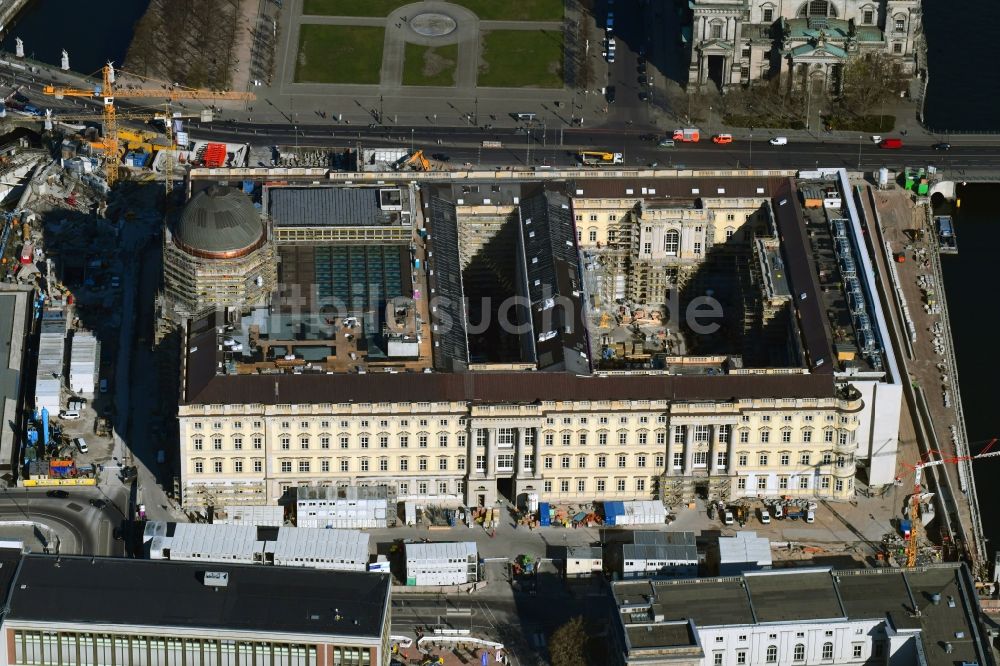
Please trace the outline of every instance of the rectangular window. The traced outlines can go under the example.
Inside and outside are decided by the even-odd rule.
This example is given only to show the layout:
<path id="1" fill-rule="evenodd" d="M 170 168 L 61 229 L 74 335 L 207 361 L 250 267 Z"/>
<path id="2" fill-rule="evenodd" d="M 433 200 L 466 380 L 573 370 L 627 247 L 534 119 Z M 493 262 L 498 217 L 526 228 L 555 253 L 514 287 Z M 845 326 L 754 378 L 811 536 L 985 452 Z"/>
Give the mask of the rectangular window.
<path id="1" fill-rule="evenodd" d="M 768 454 L 765 452 L 759 454 L 759 466 L 767 466 L 768 462 Z"/>
<path id="2" fill-rule="evenodd" d="M 485 471 L 485 456 L 481 455 L 477 455 L 475 460 L 476 468 L 475 466 L 476 471 L 481 472 Z"/>
<path id="3" fill-rule="evenodd" d="M 698 443 L 707 443 L 710 439 L 710 426 L 704 425 L 696 425 L 694 428 L 694 441 Z"/>
<path id="4" fill-rule="evenodd" d="M 759 477 L 757 480 L 757 484 L 758 490 L 766 490 L 767 486 L 767 477 Z"/>
<path id="5" fill-rule="evenodd" d="M 802 441 L 805 443 L 810 443 L 812 440 L 812 429 L 807 429 L 802 431 Z"/>
<path id="6" fill-rule="evenodd" d="M 347 472 L 350 470 L 349 459 L 341 459 L 339 462 L 339 468 L 341 472 Z"/>
<path id="7" fill-rule="evenodd" d="M 418 471 L 427 471 L 428 467 L 428 462 L 427 458 L 418 458 Z"/>
<path id="8" fill-rule="evenodd" d="M 779 485 L 779 489 L 784 490 L 788 488 L 788 477 L 783 476 L 778 477 Z"/>
<path id="9" fill-rule="evenodd" d="M 300 473 L 308 473 L 310 470 L 310 461 L 306 460 L 300 460 L 298 465 L 298 469 Z M 362 461 L 366 463 L 368 461 Z"/>
<path id="10" fill-rule="evenodd" d="M 597 493 L 601 493 L 605 492 L 606 488 L 606 481 L 603 479 L 597 479 L 596 483 Z"/>
<path id="11" fill-rule="evenodd" d="M 770 438 L 770 430 L 765 429 L 760 432 L 760 443 L 768 443 Z"/>
<path id="12" fill-rule="evenodd" d="M 389 448 L 389 439 L 388 435 L 380 435 L 378 439 L 379 443 L 379 448 L 385 449 Z M 328 448 L 327 446 L 323 448 Z"/>
<path id="13" fill-rule="evenodd" d="M 636 492 L 644 492 L 646 483 L 645 479 L 636 479 Z"/>
<path id="14" fill-rule="evenodd" d="M 547 493 L 552 492 L 552 482 L 548 480 L 547 480 L 543 482 L 543 491 Z"/>
<path id="15" fill-rule="evenodd" d="M 619 445 L 624 446 L 626 446 L 628 442 L 628 433 L 624 432 L 620 433 L 619 434 L 618 441 L 619 439 Z"/>
<path id="16" fill-rule="evenodd" d="M 870 25 L 873 23 L 874 18 L 874 14 L 873 10 L 865 10 L 863 13 L 863 24 Z"/>
<path id="17" fill-rule="evenodd" d="M 799 489 L 805 490 L 808 489 L 808 477 L 803 476 L 799 478 Z"/>
<path id="18" fill-rule="evenodd" d="M 744 665 L 748 663 L 747 660 L 747 651 L 741 650 L 736 652 L 736 664 L 740 665 Z"/>
<path id="19" fill-rule="evenodd" d="M 748 465 L 748 453 L 738 453 L 738 466 L 743 467 Z"/>
<path id="20" fill-rule="evenodd" d="M 707 466 L 708 456 L 708 451 L 697 451 L 693 453 L 693 465 L 696 467 L 703 467 Z"/>
<path id="21" fill-rule="evenodd" d="M 681 469 L 683 465 L 683 453 L 679 452 L 673 452 L 673 459 L 672 463 L 674 469 Z"/>
<path id="22" fill-rule="evenodd" d="M 544 446 L 553 446 L 554 442 L 554 434 L 550 433 L 546 433 L 544 439 Z"/>
<path id="23" fill-rule="evenodd" d="M 717 23 L 710 26 L 710 34 L 712 39 L 722 39 L 722 25 Z"/>
<path id="24" fill-rule="evenodd" d="M 448 458 L 440 457 L 438 464 L 438 471 L 447 471 L 448 467 Z"/>
<path id="25" fill-rule="evenodd" d="M 408 471 L 408 458 L 401 458 L 399 461 L 399 467 L 400 471 L 404 472 Z"/>
<path id="26" fill-rule="evenodd" d="M 234 472 L 237 473 L 242 473 L 243 471 L 243 461 L 241 460 L 235 460 L 233 464 L 234 466 Z"/>
<path id="27" fill-rule="evenodd" d="M 903 33 L 906 31 L 905 20 L 903 19 L 895 19 L 894 24 L 895 32 L 899 33 Z"/>
<path id="28" fill-rule="evenodd" d="M 790 465 L 790 453 L 780 453 L 780 463 L 782 466 L 786 466 Z"/>
<path id="29" fill-rule="evenodd" d="M 763 11 L 762 19 L 764 23 L 769 23 L 773 22 L 773 8 L 764 8 Z"/>
<path id="30" fill-rule="evenodd" d="M 330 471 L 330 467 L 329 460 L 322 460 L 321 463 L 321 472 L 328 472 Z"/>
<path id="31" fill-rule="evenodd" d="M 341 436 L 339 440 L 340 448 L 343 449 L 348 449 L 349 447 L 349 438 L 346 436 Z"/>
<path id="32" fill-rule="evenodd" d="M 418 435 L 418 448 L 428 448 L 428 439 L 427 435 L 420 434 L 422 435 Z"/>
<path id="33" fill-rule="evenodd" d="M 599 433 L 599 445 L 602 446 L 606 446 L 607 444 L 608 437 L 608 433 Z"/>
<path id="34" fill-rule="evenodd" d="M 618 479 L 616 484 L 618 493 L 619 492 L 624 492 L 626 488 L 626 480 L 622 478 Z"/>
<path id="35" fill-rule="evenodd" d="M 617 458 L 617 467 L 622 468 L 626 467 L 627 461 L 627 456 L 625 455 L 619 455 Z"/>
<path id="36" fill-rule="evenodd" d="M 810 464 L 810 460 L 811 456 L 809 452 L 804 452 L 800 454 L 800 464 L 807 466 Z"/>
<path id="37" fill-rule="evenodd" d="M 569 491 L 569 482 L 568 480 L 564 480 L 560 482 L 560 491 L 565 493 Z"/>
<path id="38" fill-rule="evenodd" d="M 716 464 L 718 468 L 723 469 L 727 468 L 727 453 L 724 451 L 718 451 Z"/>
<path id="39" fill-rule="evenodd" d="M 253 463 L 254 472 L 257 473 L 261 473 L 263 469 L 263 461 L 259 460 L 254 460 Z"/>
<path id="40" fill-rule="evenodd" d="M 280 468 L 282 473 L 291 473 L 292 469 L 292 461 L 281 461 Z"/>
<path id="41" fill-rule="evenodd" d="M 606 468 L 607 464 L 607 456 L 601 455 L 597 457 L 597 468 Z"/>
<path id="42" fill-rule="evenodd" d="M 747 480 L 745 477 L 741 477 L 737 479 L 737 486 L 739 490 L 745 490 L 746 488 L 746 484 Z"/>

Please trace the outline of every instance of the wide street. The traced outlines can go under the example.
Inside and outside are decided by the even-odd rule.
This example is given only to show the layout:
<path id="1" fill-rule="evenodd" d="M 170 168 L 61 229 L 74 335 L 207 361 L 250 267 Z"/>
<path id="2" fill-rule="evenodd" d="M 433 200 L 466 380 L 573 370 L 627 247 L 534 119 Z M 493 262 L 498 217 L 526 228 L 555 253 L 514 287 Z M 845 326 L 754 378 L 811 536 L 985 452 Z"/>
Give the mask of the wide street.
<path id="1" fill-rule="evenodd" d="M 122 555 L 121 542 L 114 539 L 113 531 L 121 525 L 127 498 L 126 489 L 119 487 L 68 487 L 64 489 L 68 494 L 66 498 L 50 497 L 46 494 L 49 489 L 5 489 L 0 496 L 0 539 L 23 539 L 26 546 L 36 552 L 48 547 L 49 551 L 67 554 Z"/>

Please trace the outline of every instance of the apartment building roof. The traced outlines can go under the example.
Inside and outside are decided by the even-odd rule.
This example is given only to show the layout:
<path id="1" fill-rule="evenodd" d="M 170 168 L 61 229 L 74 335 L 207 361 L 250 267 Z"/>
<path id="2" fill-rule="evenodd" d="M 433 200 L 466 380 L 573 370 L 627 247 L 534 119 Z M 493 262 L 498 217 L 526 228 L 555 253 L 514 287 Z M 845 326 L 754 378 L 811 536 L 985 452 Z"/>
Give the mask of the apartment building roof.
<path id="1" fill-rule="evenodd" d="M 174 629 L 212 629 L 226 631 L 252 631 L 349 637 L 355 639 L 377 639 L 381 634 L 389 592 L 389 577 L 381 574 L 325 571 L 306 568 L 140 560 L 136 559 L 26 554 L 12 582 L 6 621 L 62 623 L 78 628 L 94 625 L 164 627 Z M 228 574 L 224 585 L 205 584 L 206 571 Z"/>
<path id="2" fill-rule="evenodd" d="M 730 577 L 681 580 L 641 580 L 612 583 L 612 592 L 631 648 L 671 647 L 672 643 L 652 644 L 647 640 L 636 642 L 633 638 L 647 635 L 643 628 L 667 625 L 673 632 L 676 623 L 691 620 L 697 628 L 746 624 L 791 625 L 822 620 L 864 620 L 885 621 L 895 629 L 918 630 L 923 654 L 929 666 L 942 666 L 960 663 L 986 663 L 984 642 L 978 627 L 978 606 L 971 577 L 963 564 L 947 564 L 912 570 L 886 569 L 866 569 L 835 571 L 830 569 L 791 569 L 749 573 Z"/>

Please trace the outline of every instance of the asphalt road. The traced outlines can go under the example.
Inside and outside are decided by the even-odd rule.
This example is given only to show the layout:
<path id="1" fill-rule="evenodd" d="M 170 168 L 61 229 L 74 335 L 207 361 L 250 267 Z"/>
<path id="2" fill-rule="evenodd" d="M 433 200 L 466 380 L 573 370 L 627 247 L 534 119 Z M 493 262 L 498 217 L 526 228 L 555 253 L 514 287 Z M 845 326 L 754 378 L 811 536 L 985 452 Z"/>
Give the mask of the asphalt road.
<path id="1" fill-rule="evenodd" d="M 0 494 L 0 521 L 32 521 L 48 525 L 59 538 L 60 553 L 68 554 L 122 555 L 121 543 L 114 540 L 113 531 L 121 522 L 123 518 L 121 511 L 125 498 L 123 489 L 112 496 L 105 495 L 102 488 L 88 487 L 68 488 L 69 498 L 49 498 L 44 489 L 12 489 Z M 98 509 L 90 504 L 90 499 L 101 499 L 108 503 L 104 508 Z"/>
<path id="2" fill-rule="evenodd" d="M 779 130 L 738 131 L 733 145 L 714 146 L 706 135 L 700 143 L 679 145 L 672 149 L 659 149 L 654 142 L 641 139 L 655 131 L 638 95 L 643 86 L 638 80 L 637 53 L 640 48 L 670 48 L 650 38 L 645 29 L 648 23 L 633 12 L 616 12 L 617 61 L 597 74 L 616 87 L 616 99 L 601 127 L 571 127 L 572 109 L 562 109 L 565 123 L 561 126 L 495 127 L 488 131 L 474 127 L 421 126 L 417 127 L 344 125 L 330 119 L 297 125 L 224 121 L 209 123 L 188 123 L 187 129 L 196 138 L 252 143 L 256 145 L 304 145 L 346 148 L 361 145 L 424 148 L 428 153 L 445 152 L 453 163 L 489 166 L 573 166 L 577 149 L 597 149 L 623 153 L 626 166 L 653 165 L 662 167 L 715 168 L 802 168 L 824 166 L 868 169 L 932 164 L 947 170 L 1000 168 L 1000 139 L 956 136 L 946 139 L 953 144 L 950 151 L 935 151 L 930 146 L 941 138 L 906 136 L 902 150 L 880 150 L 866 135 L 846 140 L 843 134 L 788 132 L 789 145 L 778 147 L 768 145 L 767 139 L 784 133 Z M 46 100 L 45 106 L 66 113 L 101 113 L 94 100 Z M 663 74 L 650 64 L 646 74 L 653 77 L 653 87 L 645 86 L 659 103 L 663 101 Z M 37 81 L 25 83 L 22 76 L 15 81 L 33 99 L 43 97 L 38 91 L 43 76 L 36 74 Z M 511 123 L 513 119 L 492 117 L 483 111 L 479 121 L 484 125 Z M 482 140 L 501 141 L 503 149 L 481 149 Z M 120 103 L 122 113 L 134 107 Z M 601 42 L 591 46 L 600 52 Z M 598 14 L 603 29 L 603 11 Z"/>
<path id="3" fill-rule="evenodd" d="M 789 144 L 782 146 L 770 146 L 769 139 L 781 132 L 763 131 L 739 134 L 731 145 L 715 145 L 708 136 L 695 144 L 677 144 L 672 148 L 658 148 L 649 129 L 571 129 L 537 128 L 496 128 L 488 132 L 477 129 L 429 127 L 412 128 L 373 128 L 315 127 L 293 131 L 288 125 L 251 125 L 243 123 L 193 123 L 188 126 L 194 136 L 237 142 L 246 141 L 256 145 L 302 145 L 353 148 L 360 142 L 365 146 L 386 146 L 424 148 L 427 153 L 445 152 L 456 167 L 466 163 L 486 165 L 519 166 L 531 165 L 573 166 L 577 164 L 575 152 L 582 149 L 597 149 L 623 153 L 626 167 L 657 165 L 661 167 L 716 168 L 804 168 L 820 166 L 870 169 L 882 166 L 923 165 L 931 164 L 944 169 L 984 169 L 1000 167 L 1000 147 L 987 141 L 955 140 L 948 151 L 934 150 L 931 139 L 920 142 L 906 141 L 903 148 L 894 150 L 880 148 L 864 135 L 850 141 L 820 133 L 813 138 L 789 136 Z M 502 149 L 481 149 L 482 140 L 501 141 Z"/>

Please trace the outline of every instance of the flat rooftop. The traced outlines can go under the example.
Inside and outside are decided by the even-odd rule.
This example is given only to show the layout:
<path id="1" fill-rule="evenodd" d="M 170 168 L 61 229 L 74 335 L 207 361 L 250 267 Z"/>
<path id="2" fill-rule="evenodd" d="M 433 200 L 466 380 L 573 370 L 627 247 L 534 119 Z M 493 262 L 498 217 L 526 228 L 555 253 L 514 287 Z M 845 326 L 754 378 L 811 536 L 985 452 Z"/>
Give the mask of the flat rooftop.
<path id="1" fill-rule="evenodd" d="M 307 226 L 311 227 L 334 226 L 390 226 L 408 223 L 408 217 L 401 212 L 408 207 L 408 196 L 406 187 L 333 187 L 327 186 L 305 187 L 283 187 L 269 187 L 267 192 L 268 214 L 275 227 Z"/>
<path id="2" fill-rule="evenodd" d="M 177 629 L 207 629 L 333 636 L 378 640 L 389 595 L 389 577 L 381 574 L 321 571 L 303 568 L 269 567 L 94 557 L 74 557 L 27 554 L 13 581 L 6 619 L 12 621 L 62 623 L 78 628 L 96 624 L 126 626 L 139 625 Z M 205 571 L 228 573 L 228 584 L 223 587 L 206 586 L 203 582 Z"/>
<path id="3" fill-rule="evenodd" d="M 632 647 L 658 647 L 643 628 L 647 625 L 666 626 L 663 638 L 665 648 L 673 645 L 676 623 L 691 620 L 697 628 L 728 625 L 783 624 L 824 620 L 879 620 L 889 622 L 895 629 L 917 629 L 928 666 L 952 666 L 957 663 L 985 663 L 986 639 L 980 634 L 978 602 L 971 577 L 962 564 L 944 564 L 915 570 L 879 569 L 833 570 L 829 569 L 789 569 L 719 578 L 662 581 L 638 580 L 612 583 L 612 592 L 628 637 L 646 637 Z M 953 653 L 946 653 L 943 645 L 952 644 Z M 652 622 L 652 616 L 662 616 L 662 621 Z"/>

